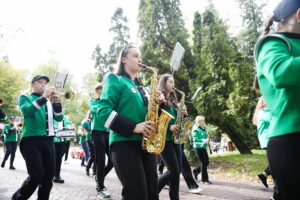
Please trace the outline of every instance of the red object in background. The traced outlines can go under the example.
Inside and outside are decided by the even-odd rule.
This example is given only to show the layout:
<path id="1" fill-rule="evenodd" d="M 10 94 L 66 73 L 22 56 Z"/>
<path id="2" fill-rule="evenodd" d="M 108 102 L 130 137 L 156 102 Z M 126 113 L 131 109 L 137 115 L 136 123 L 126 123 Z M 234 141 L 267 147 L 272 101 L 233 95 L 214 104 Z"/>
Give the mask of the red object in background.
<path id="1" fill-rule="evenodd" d="M 74 159 L 82 159 L 84 155 L 84 151 L 82 149 L 74 148 L 71 153 L 71 157 Z"/>

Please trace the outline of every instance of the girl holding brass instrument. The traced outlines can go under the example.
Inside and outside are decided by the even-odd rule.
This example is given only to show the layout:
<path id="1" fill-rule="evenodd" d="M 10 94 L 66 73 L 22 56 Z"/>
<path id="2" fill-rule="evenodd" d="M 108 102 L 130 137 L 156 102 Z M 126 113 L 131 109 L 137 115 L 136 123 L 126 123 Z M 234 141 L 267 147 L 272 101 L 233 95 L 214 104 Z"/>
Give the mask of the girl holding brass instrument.
<path id="1" fill-rule="evenodd" d="M 172 140 L 172 134 L 178 134 L 179 130 L 179 126 L 174 124 L 176 120 L 177 112 L 177 104 L 176 106 L 177 100 L 174 88 L 175 85 L 173 76 L 169 74 L 165 74 L 160 77 L 159 83 L 159 89 L 161 93 L 165 96 L 166 102 L 161 104 L 161 108 L 165 110 L 175 118 L 169 122 L 169 126 L 167 130 L 167 134 L 165 148 L 161 153 L 161 157 L 166 165 L 168 170 L 163 174 L 159 177 L 158 184 L 158 190 L 161 191 L 163 187 L 169 184 L 169 196 L 171 200 L 179 199 L 179 181 L 182 163 L 182 150 L 180 144 L 175 144 Z"/>
<path id="2" fill-rule="evenodd" d="M 104 126 L 110 129 L 110 146 L 111 158 L 118 177 L 123 187 L 122 192 L 122 196 L 124 200 L 159 200 L 157 188 L 156 156 L 142 149 L 142 140 L 143 136 L 147 137 L 156 133 L 156 125 L 151 121 L 145 121 L 145 117 L 147 113 L 147 99 L 145 96 L 145 92 L 137 79 L 137 75 L 141 69 L 141 54 L 138 48 L 132 44 L 128 44 L 120 53 L 116 74 L 110 73 L 105 80 L 97 114 L 99 118 L 104 119 Z"/>

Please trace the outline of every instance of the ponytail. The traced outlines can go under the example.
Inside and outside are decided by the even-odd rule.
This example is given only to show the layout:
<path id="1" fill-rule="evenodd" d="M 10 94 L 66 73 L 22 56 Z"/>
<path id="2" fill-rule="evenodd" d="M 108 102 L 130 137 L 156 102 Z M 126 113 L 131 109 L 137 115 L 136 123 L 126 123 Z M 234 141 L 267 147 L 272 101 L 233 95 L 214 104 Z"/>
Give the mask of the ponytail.
<path id="1" fill-rule="evenodd" d="M 266 21 L 265 21 L 264 25 L 264 29 L 262 35 L 266 35 L 269 34 L 269 33 L 271 29 L 272 24 L 273 26 L 274 19 L 275 18 L 271 17 Z"/>

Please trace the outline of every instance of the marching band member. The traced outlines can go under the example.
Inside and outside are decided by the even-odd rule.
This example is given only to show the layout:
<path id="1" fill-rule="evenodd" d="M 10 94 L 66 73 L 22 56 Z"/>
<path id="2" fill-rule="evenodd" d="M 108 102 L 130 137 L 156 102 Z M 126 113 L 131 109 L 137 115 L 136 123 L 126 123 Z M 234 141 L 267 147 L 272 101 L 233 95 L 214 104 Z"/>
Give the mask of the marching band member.
<path id="1" fill-rule="evenodd" d="M 175 118 L 170 120 L 169 125 L 167 132 L 165 148 L 161 153 L 161 157 L 165 164 L 167 168 L 167 172 L 159 176 L 158 183 L 158 187 L 159 193 L 169 182 L 169 196 L 171 200 L 179 199 L 179 189 L 180 175 L 182 163 L 182 152 L 180 144 L 175 144 L 172 139 L 172 133 L 177 134 L 179 131 L 179 126 L 175 124 L 177 113 L 177 104 L 176 106 L 177 100 L 176 95 L 174 89 L 175 85 L 173 76 L 169 74 L 165 74 L 160 77 L 159 84 L 159 91 L 165 96 L 166 102 L 161 104 L 161 108 L 165 110 Z"/>
<path id="2" fill-rule="evenodd" d="M 65 152 L 67 147 L 66 144 L 66 138 L 54 137 L 55 151 L 55 171 L 54 175 L 53 182 L 58 183 L 64 183 L 64 181 L 60 176 L 61 167 L 63 156 Z M 66 129 L 71 129 L 71 124 L 68 120 L 68 119 L 64 114 L 63 116 L 63 120 L 59 122 L 55 120 L 54 121 L 54 127 L 56 127 L 58 131 Z"/>
<path id="3" fill-rule="evenodd" d="M 81 166 L 85 166 L 85 162 L 87 163 L 89 159 L 89 150 L 87 142 L 87 137 L 90 141 L 91 139 L 91 116 L 89 112 L 88 114 L 88 118 L 82 121 L 82 123 L 79 130 L 80 139 L 80 143 L 84 152 L 84 157 L 82 159 Z"/>
<path id="4" fill-rule="evenodd" d="M 267 153 L 272 175 L 278 184 L 279 194 L 279 199 L 297 200 L 300 199 L 299 187 L 300 171 L 300 149 L 298 148 L 300 139 L 300 104 L 298 103 L 300 100 L 299 92 L 300 86 L 299 68 L 300 62 L 300 0 L 282 0 L 278 5 L 274 11 L 274 15 L 268 20 L 264 29 L 265 36 L 258 41 L 255 47 L 255 54 L 257 65 L 257 76 L 261 92 L 272 114 L 269 130 L 269 140 L 267 148 Z M 268 35 L 273 22 L 278 22 L 277 33 Z"/>
<path id="5" fill-rule="evenodd" d="M 9 122 L 10 123 L 5 125 L 3 130 L 4 136 L 4 143 L 6 151 L 5 154 L 4 158 L 1 164 L 2 169 L 5 165 L 5 163 L 9 156 L 11 156 L 10 159 L 10 165 L 9 169 L 14 170 L 15 170 L 15 166 L 14 168 L 13 164 L 17 147 L 18 137 L 18 131 L 16 125 L 14 124 L 15 120 L 14 117 L 10 117 Z"/>
<path id="6" fill-rule="evenodd" d="M 21 95 L 18 100 L 19 105 L 24 117 L 24 125 L 23 132 L 20 144 L 20 151 L 26 163 L 27 171 L 29 175 L 20 188 L 16 191 L 12 197 L 13 200 L 25 199 L 29 199 L 38 186 L 38 199 L 45 200 L 49 199 L 50 192 L 53 184 L 52 181 L 54 174 L 54 165 L 55 161 L 54 154 L 55 150 L 53 141 L 54 131 L 53 120 L 61 121 L 63 119 L 61 103 L 54 87 L 46 87 L 49 81 L 49 77 L 38 75 L 32 79 L 31 87 L 33 88 L 33 93 L 30 95 Z M 51 97 L 54 99 L 53 104 L 47 99 Z"/>
<path id="7" fill-rule="evenodd" d="M 194 175 L 196 180 L 198 180 L 198 178 L 197 177 L 201 170 L 202 171 L 202 175 L 201 182 L 204 184 L 211 184 L 208 177 L 207 168 L 209 164 L 209 159 L 208 154 L 206 149 L 207 147 L 208 140 L 206 131 L 204 127 L 205 119 L 203 116 L 197 116 L 195 120 L 195 126 L 196 126 L 193 130 L 192 137 L 193 135 L 193 147 L 196 149 L 198 157 L 201 162 L 199 166 L 193 170 Z"/>
<path id="8" fill-rule="evenodd" d="M 110 146 L 111 158 L 117 175 L 123 186 L 122 193 L 123 200 L 155 200 L 159 199 L 158 195 L 157 186 L 156 159 L 156 155 L 149 153 L 142 148 L 142 137 L 156 133 L 156 125 L 150 121 L 145 121 L 147 110 L 147 101 L 142 88 L 136 76 L 141 70 L 140 65 L 142 61 L 140 52 L 138 48 L 131 44 L 127 44 L 120 54 L 118 61 L 117 70 L 116 74 L 109 74 L 105 80 L 103 90 L 99 104 L 97 116 L 102 119 L 105 127 L 110 129 L 110 137 L 109 142 Z"/>
<path id="9" fill-rule="evenodd" d="M 91 122 L 92 130 L 92 137 L 93 145 L 92 147 L 95 151 L 96 176 L 96 188 L 98 192 L 98 195 L 104 199 L 110 199 L 111 197 L 109 193 L 104 185 L 104 181 L 105 177 L 113 167 L 112 161 L 111 161 L 109 153 L 109 134 L 108 129 L 104 127 L 104 123 L 103 121 L 104 119 L 97 116 L 97 110 L 99 107 L 100 99 L 102 91 L 102 84 L 100 83 L 95 86 L 95 94 L 96 92 L 98 98 L 96 99 L 91 99 L 89 103 L 90 105 L 90 110 L 92 117 L 92 124 Z M 108 162 L 105 166 L 106 161 L 105 154 L 108 158 Z"/>

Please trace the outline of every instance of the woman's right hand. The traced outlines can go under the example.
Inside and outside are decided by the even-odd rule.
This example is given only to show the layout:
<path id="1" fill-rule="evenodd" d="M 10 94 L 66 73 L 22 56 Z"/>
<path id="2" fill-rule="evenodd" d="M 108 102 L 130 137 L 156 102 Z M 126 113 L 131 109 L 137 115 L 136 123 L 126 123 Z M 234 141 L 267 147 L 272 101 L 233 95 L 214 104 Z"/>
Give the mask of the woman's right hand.
<path id="1" fill-rule="evenodd" d="M 172 125 L 171 124 L 170 129 L 174 134 L 178 134 L 180 128 L 179 125 Z"/>
<path id="2" fill-rule="evenodd" d="M 155 135 L 157 131 L 157 128 L 155 123 L 151 121 L 147 121 L 137 124 L 133 131 L 133 132 L 138 134 L 142 134 L 146 137 L 148 137 L 152 135 Z"/>

